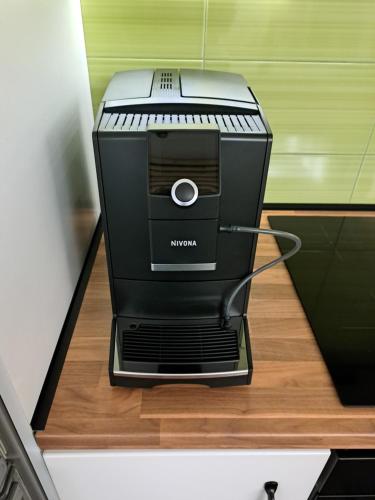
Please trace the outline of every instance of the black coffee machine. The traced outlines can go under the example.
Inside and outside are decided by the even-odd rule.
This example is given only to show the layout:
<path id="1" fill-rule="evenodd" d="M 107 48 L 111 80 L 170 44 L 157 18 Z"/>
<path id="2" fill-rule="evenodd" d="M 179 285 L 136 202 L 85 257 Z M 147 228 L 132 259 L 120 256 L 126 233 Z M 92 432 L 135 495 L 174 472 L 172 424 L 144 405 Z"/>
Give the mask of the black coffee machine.
<path id="1" fill-rule="evenodd" d="M 256 235 L 232 235 L 226 229 L 231 225 L 259 227 L 273 134 L 255 97 L 242 76 L 229 73 L 186 69 L 146 70 L 117 72 L 108 85 L 97 115 L 93 135 L 104 227 L 113 314 L 110 361 L 110 380 L 113 385 L 146 387 L 164 383 L 201 383 L 213 386 L 251 383 L 252 366 L 249 335 L 246 313 L 249 295 L 249 281 L 232 293 L 252 270 L 256 245 Z"/>

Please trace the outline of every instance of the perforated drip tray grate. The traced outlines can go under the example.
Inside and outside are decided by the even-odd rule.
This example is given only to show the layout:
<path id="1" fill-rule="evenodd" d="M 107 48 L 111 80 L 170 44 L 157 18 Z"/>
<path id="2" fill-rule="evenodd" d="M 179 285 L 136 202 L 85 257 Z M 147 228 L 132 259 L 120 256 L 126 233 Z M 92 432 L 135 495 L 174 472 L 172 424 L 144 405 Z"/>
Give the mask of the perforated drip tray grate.
<path id="1" fill-rule="evenodd" d="M 222 328 L 219 320 L 162 320 L 121 317 L 114 318 L 112 326 L 110 363 L 109 372 L 111 384 L 132 387 L 150 387 L 161 384 L 179 383 L 200 384 L 216 386 L 246 384 L 250 383 L 252 371 L 251 353 L 248 326 L 246 317 L 232 317 L 231 329 Z"/>
<path id="2" fill-rule="evenodd" d="M 186 363 L 233 362 L 239 361 L 239 339 L 237 331 L 233 329 L 223 329 L 219 324 L 191 325 L 168 325 L 140 324 L 135 329 L 129 328 L 122 331 L 121 353 L 123 361 L 135 361 L 178 365 Z"/>

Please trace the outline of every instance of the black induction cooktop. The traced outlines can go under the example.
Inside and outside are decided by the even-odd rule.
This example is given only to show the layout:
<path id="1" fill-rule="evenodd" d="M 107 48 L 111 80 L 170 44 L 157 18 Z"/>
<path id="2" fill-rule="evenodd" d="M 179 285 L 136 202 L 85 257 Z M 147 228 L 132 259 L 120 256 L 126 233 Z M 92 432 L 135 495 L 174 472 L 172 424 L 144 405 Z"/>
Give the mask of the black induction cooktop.
<path id="1" fill-rule="evenodd" d="M 340 398 L 342 404 L 360 406 L 375 405 L 375 214 L 374 217 L 346 217 L 286 216 L 273 216 L 268 218 L 272 227 L 297 234 L 302 239 L 302 249 L 298 254 L 286 262 L 290 274 Z M 290 248 L 290 242 L 279 240 L 280 251 L 285 252 Z"/>

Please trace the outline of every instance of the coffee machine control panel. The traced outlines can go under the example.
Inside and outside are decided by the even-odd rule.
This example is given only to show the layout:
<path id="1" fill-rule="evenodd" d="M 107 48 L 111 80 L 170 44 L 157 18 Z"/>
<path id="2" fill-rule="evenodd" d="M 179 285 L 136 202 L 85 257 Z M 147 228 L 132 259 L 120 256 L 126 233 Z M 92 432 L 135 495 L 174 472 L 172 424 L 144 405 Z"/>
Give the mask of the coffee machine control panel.
<path id="1" fill-rule="evenodd" d="M 219 151 L 220 135 L 218 129 L 190 128 L 179 127 L 148 131 L 148 166 L 149 224 L 151 263 L 151 271 L 216 271 L 216 253 L 218 229 L 218 212 L 220 193 L 220 184 Z"/>
<path id="2" fill-rule="evenodd" d="M 197 186 L 193 180 L 187 179 L 178 179 L 173 185 L 171 191 L 171 196 L 173 201 L 179 206 L 190 206 L 195 203 L 198 197 L 199 191 Z"/>

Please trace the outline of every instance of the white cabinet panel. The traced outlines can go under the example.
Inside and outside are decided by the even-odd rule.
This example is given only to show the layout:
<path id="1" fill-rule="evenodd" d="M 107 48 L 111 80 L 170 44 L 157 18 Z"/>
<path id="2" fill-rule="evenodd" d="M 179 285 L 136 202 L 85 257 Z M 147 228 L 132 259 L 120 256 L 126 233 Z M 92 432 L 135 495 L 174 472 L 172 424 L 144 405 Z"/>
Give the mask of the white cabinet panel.
<path id="1" fill-rule="evenodd" d="M 110 451 L 74 452 L 45 452 L 44 457 L 55 485 L 62 500 L 101 500 L 105 499 L 118 500 L 267 500 L 263 486 L 266 481 L 274 480 L 280 483 L 275 500 L 307 500 L 312 489 L 329 456 L 329 450 L 266 450 L 244 451 L 240 450 L 182 451 Z"/>
<path id="2" fill-rule="evenodd" d="M 95 168 L 91 136 L 93 121 L 80 6 L 79 0 L 1 0 L 0 5 L 0 90 L 2 97 L 0 131 L 0 232 L 1 250 L 0 273 L 0 356 L 12 381 L 27 419 L 31 419 L 72 298 L 99 212 Z M 5 391 L 3 380 L 0 380 L 0 393 Z"/>

